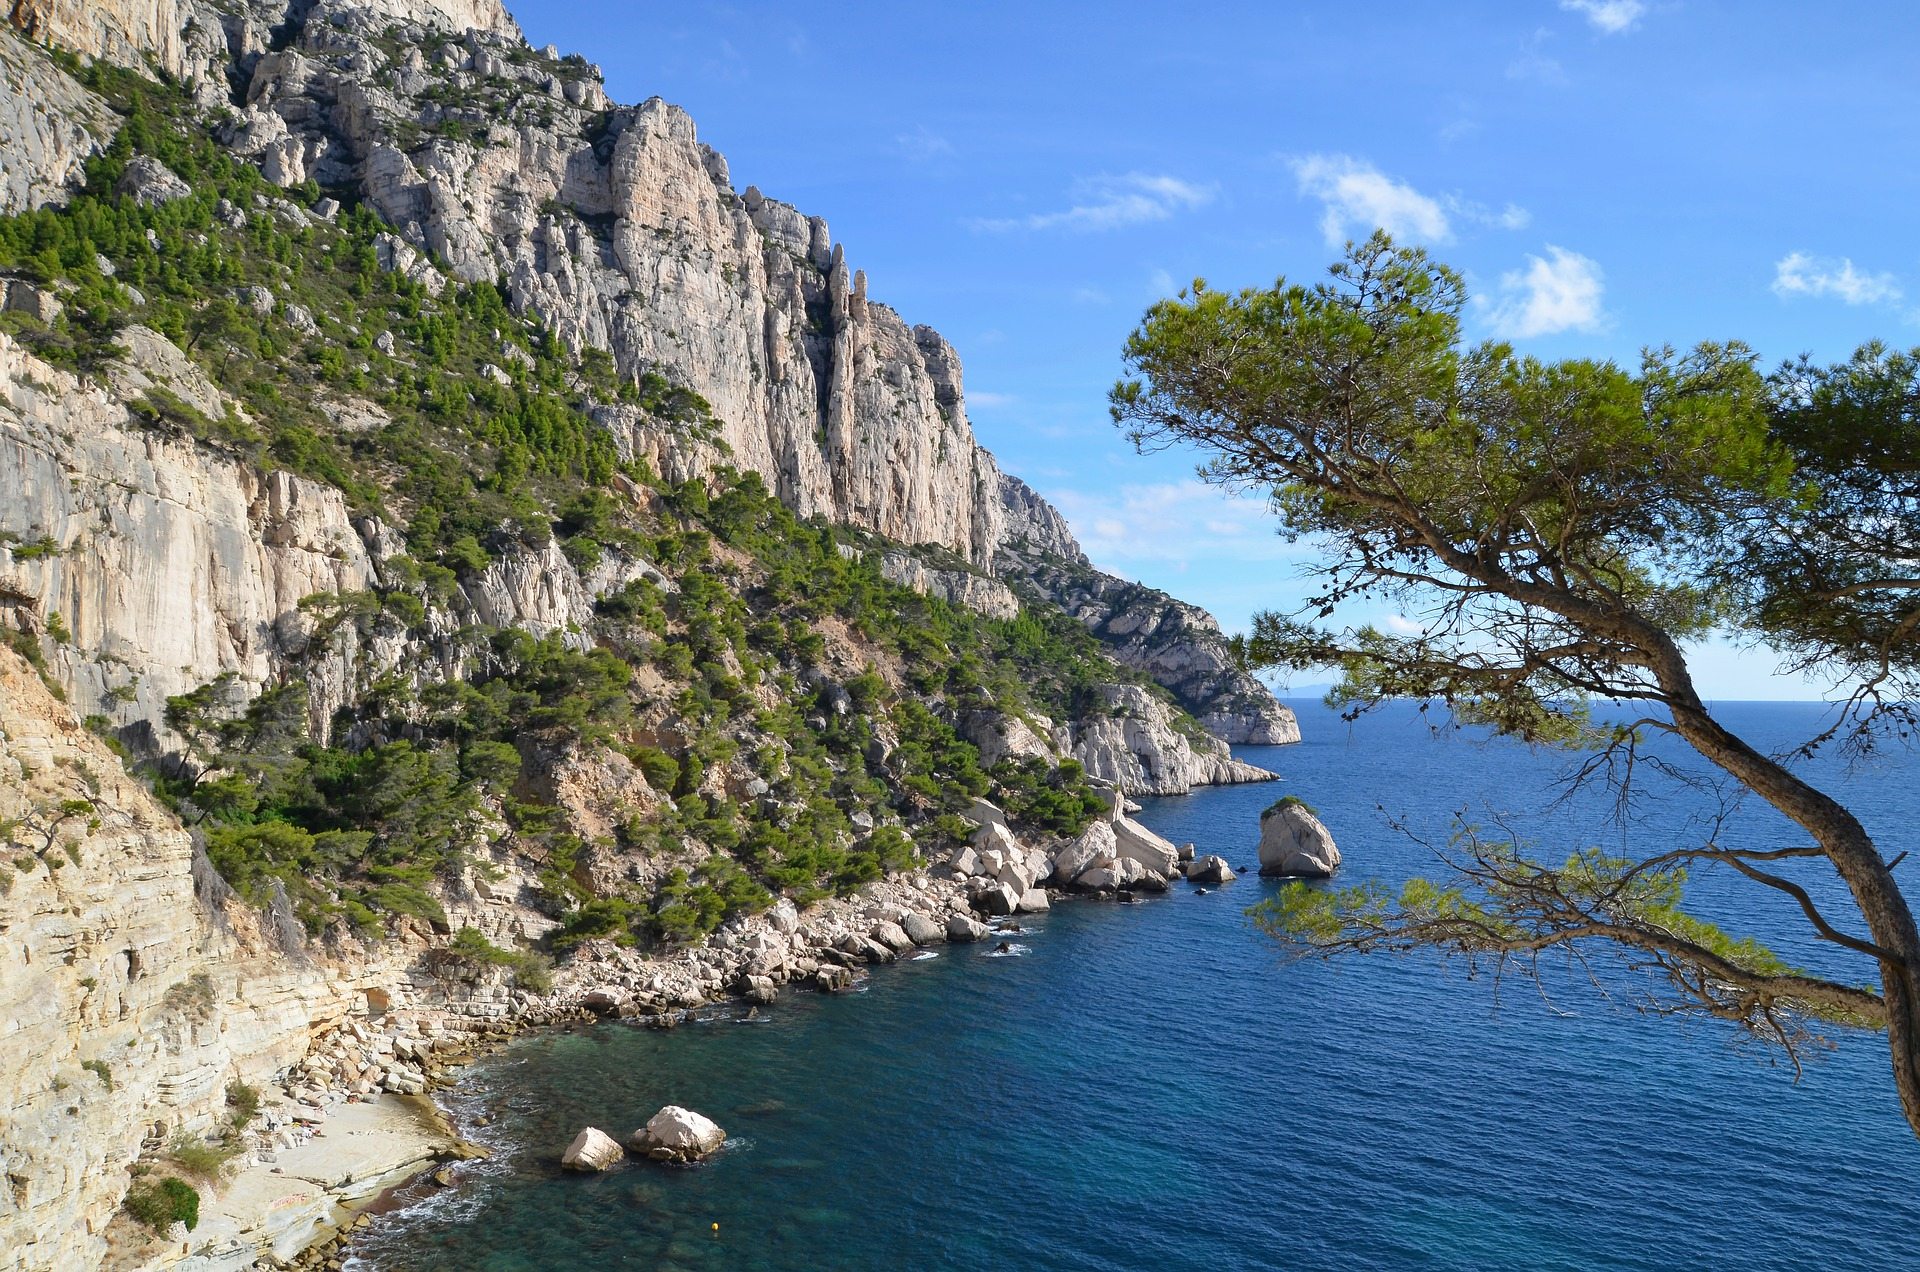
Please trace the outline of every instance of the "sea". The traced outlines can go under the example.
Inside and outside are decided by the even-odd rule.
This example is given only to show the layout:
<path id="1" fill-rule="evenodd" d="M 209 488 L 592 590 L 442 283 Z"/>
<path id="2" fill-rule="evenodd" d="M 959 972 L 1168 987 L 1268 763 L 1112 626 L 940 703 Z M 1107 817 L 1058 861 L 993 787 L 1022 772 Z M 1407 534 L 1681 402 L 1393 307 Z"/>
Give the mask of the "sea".
<path id="1" fill-rule="evenodd" d="M 353 1269 L 532 1272 L 554 1269 L 953 1269 L 1076 1272 L 1271 1269 L 1920 1269 L 1920 1144 L 1900 1114 L 1881 1035 L 1844 1029 L 1792 1059 L 1742 1039 L 1728 1023 L 1661 1014 L 1633 970 L 1548 960 L 1537 979 L 1420 952 L 1297 961 L 1251 923 L 1246 912 L 1281 886 L 1251 875 L 1204 892 L 1186 883 L 1134 905 L 1070 900 L 986 944 L 944 947 L 874 973 L 846 996 L 791 992 L 758 1013 L 719 1007 L 670 1032 L 614 1023 L 530 1035 L 467 1069 L 443 1102 L 496 1155 L 379 1219 L 353 1246 Z M 1554 861 L 1586 846 L 1643 854 L 1707 840 L 1781 848 L 1805 838 L 1657 736 L 1633 772 L 1628 798 L 1606 782 L 1570 786 L 1568 758 L 1456 729 L 1406 703 L 1348 722 L 1316 701 L 1295 701 L 1305 740 L 1294 747 L 1236 749 L 1283 780 L 1147 800 L 1138 819 L 1171 839 L 1255 868 L 1259 813 L 1284 793 L 1314 806 L 1345 854 L 1337 885 L 1436 875 L 1436 850 L 1469 825 Z M 1712 869 L 1689 880 L 1689 905 L 1806 968 L 1862 984 L 1876 976 L 1862 958 L 1813 941 L 1790 899 Z M 582 1125 L 623 1136 L 668 1102 L 704 1111 L 730 1133 L 718 1157 L 693 1169 L 634 1162 L 598 1177 L 563 1175 L 558 1155 Z M 1859 814 L 1890 854 L 1912 844 L 1920 816 L 1920 760 L 1905 750 L 1853 757 L 1821 751 L 1800 767 Z M 1724 703 L 1715 712 L 1761 749 L 1785 753 L 1823 726 L 1819 704 Z M 1830 915 L 1845 915 L 1846 896 L 1818 869 L 1797 871 Z"/>

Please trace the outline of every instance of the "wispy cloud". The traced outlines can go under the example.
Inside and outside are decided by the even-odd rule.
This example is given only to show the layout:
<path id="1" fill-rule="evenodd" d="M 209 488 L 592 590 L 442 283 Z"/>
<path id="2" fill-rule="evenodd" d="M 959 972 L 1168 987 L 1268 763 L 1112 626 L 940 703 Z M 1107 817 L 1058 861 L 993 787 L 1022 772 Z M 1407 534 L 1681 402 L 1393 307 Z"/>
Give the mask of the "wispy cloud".
<path id="1" fill-rule="evenodd" d="M 910 132 L 899 134 L 895 139 L 896 148 L 908 158 L 917 162 L 927 162 L 954 155 L 954 147 L 948 139 L 931 131 L 923 123 Z"/>
<path id="2" fill-rule="evenodd" d="M 968 390 L 965 395 L 967 406 L 995 409 L 1011 406 L 1017 402 L 1017 397 L 1011 394 L 980 390 Z"/>
<path id="3" fill-rule="evenodd" d="M 1582 14 L 1593 28 L 1607 35 L 1621 34 L 1634 28 L 1647 9 L 1644 0 L 1558 0 L 1561 10 Z"/>
<path id="4" fill-rule="evenodd" d="M 1074 304 L 1089 305 L 1103 305 L 1110 303 L 1111 297 L 1104 289 L 1090 285 L 1083 285 L 1074 288 L 1069 295 Z"/>
<path id="5" fill-rule="evenodd" d="M 1177 213 L 1206 205 L 1213 200 L 1216 188 L 1169 175 L 1135 172 L 1117 176 L 1101 176 L 1081 182 L 1074 195 L 1076 202 L 1064 209 L 1005 218 L 977 218 L 971 223 L 975 229 L 991 231 L 1066 229 L 1081 232 L 1103 231 L 1168 220 Z"/>
<path id="6" fill-rule="evenodd" d="M 1777 262 L 1772 290 L 1783 298 L 1803 296 L 1836 298 L 1851 306 L 1899 301 L 1903 293 L 1892 273 L 1868 273 L 1858 269 L 1849 258 L 1819 258 L 1796 250 Z"/>
<path id="7" fill-rule="evenodd" d="M 1600 330 L 1606 322 L 1603 307 L 1604 279 L 1600 267 L 1593 259 L 1557 246 L 1547 245 L 1545 257 L 1529 255 L 1526 268 L 1503 274 L 1499 286 L 1499 298 L 1485 305 L 1493 330 L 1502 337 L 1523 339 L 1575 330 L 1590 332 Z"/>
<path id="8" fill-rule="evenodd" d="M 1244 561 L 1290 559 L 1306 551 L 1276 535 L 1276 523 L 1262 500 L 1236 496 L 1194 479 L 1173 482 L 1122 485 L 1097 491 L 1049 490 L 1045 494 L 1066 517 L 1091 558 L 1112 567 L 1145 562 L 1180 563 L 1226 557 Z"/>
<path id="9" fill-rule="evenodd" d="M 1452 240 L 1452 226 L 1440 201 L 1386 175 L 1370 163 L 1342 154 L 1311 154 L 1292 160 L 1301 193 L 1320 200 L 1325 206 L 1320 226 L 1329 244 L 1338 248 L 1346 238 L 1362 236 L 1379 227 L 1396 236 L 1439 244 Z"/>

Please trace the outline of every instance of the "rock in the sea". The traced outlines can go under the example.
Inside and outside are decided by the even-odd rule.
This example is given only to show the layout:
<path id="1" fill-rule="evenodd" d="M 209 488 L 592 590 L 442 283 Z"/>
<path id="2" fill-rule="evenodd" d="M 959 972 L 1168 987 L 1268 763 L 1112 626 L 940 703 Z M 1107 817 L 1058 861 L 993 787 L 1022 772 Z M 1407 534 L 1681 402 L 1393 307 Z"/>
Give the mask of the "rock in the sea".
<path id="1" fill-rule="evenodd" d="M 1231 881 L 1237 877 L 1225 859 L 1217 855 L 1208 855 L 1188 864 L 1186 877 L 1191 883 L 1222 883 Z"/>
<path id="2" fill-rule="evenodd" d="M 710 1119 L 699 1113 L 680 1106 L 668 1105 L 659 1110 L 645 1125 L 630 1136 L 629 1145 L 633 1150 L 654 1160 L 688 1162 L 700 1160 L 717 1150 L 725 1140 L 727 1134 Z"/>
<path id="3" fill-rule="evenodd" d="M 607 1170 L 625 1158 L 625 1152 L 619 1143 L 610 1136 L 594 1127 L 587 1127 L 580 1131 L 564 1151 L 561 1164 L 566 1169 L 585 1172 L 597 1172 Z"/>
<path id="4" fill-rule="evenodd" d="M 955 913 L 949 917 L 946 926 L 946 936 L 949 941 L 962 943 L 983 940 L 989 933 L 987 926 L 966 915 Z"/>
<path id="5" fill-rule="evenodd" d="M 1341 854 L 1328 830 L 1305 804 L 1291 799 L 1276 803 L 1262 814 L 1259 846 L 1260 874 L 1264 876 L 1330 877 L 1340 864 Z"/>
<path id="6" fill-rule="evenodd" d="M 1044 888 L 1034 887 L 1028 890 L 1020 897 L 1017 908 L 1020 913 L 1036 913 L 1045 912 L 1050 909 L 1050 899 Z"/>
<path id="7" fill-rule="evenodd" d="M 924 915 L 910 911 L 902 919 L 901 926 L 910 939 L 917 945 L 926 945 L 938 943 L 947 939 L 945 931 L 940 925 Z"/>

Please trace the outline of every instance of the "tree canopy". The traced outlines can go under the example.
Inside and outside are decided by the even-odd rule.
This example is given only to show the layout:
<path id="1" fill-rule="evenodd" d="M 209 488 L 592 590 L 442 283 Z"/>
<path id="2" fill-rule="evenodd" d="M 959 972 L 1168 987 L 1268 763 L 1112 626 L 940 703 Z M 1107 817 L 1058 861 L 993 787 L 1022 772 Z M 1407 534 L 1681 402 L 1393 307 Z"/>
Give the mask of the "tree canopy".
<path id="1" fill-rule="evenodd" d="M 1657 975 L 1663 1009 L 1721 1016 L 1793 1051 L 1819 1019 L 1885 1027 L 1902 1109 L 1920 1134 L 1920 933 L 1889 861 L 1845 804 L 1725 727 L 1696 690 L 1686 644 L 1716 632 L 1779 650 L 1794 667 L 1827 677 L 1842 701 L 1830 729 L 1807 743 L 1865 746 L 1909 734 L 1920 668 L 1920 358 L 1870 345 L 1835 367 L 1799 360 L 1769 375 L 1740 343 L 1645 350 L 1638 369 L 1585 358 L 1543 362 L 1498 342 L 1464 343 L 1462 279 L 1424 254 L 1379 234 L 1350 248 L 1326 281 L 1222 293 L 1200 284 L 1151 308 L 1125 347 L 1128 375 L 1112 391 L 1112 415 L 1141 449 L 1190 444 L 1204 453 L 1203 478 L 1268 496 L 1282 532 L 1323 548 L 1301 610 L 1259 615 L 1240 651 L 1252 665 L 1338 668 L 1334 702 L 1356 712 L 1394 697 L 1445 702 L 1457 718 L 1532 742 L 1593 750 L 1586 773 L 1629 773 L 1650 732 L 1674 735 L 1807 832 L 1810 843 L 1770 848 L 1715 840 L 1628 857 L 1588 851 L 1560 864 L 1532 860 L 1523 846 L 1465 835 L 1441 856 L 1453 877 L 1403 888 L 1291 889 L 1257 915 L 1265 928 L 1305 953 L 1433 947 L 1524 967 L 1542 951 L 1611 950 Z M 1710 863 L 1789 896 L 1811 935 L 1859 956 L 1863 985 L 1812 975 L 1682 909 L 1686 870 Z M 1831 918 L 1779 862 L 1792 857 L 1831 867 L 1859 913 Z M 1341 625 L 1352 603 L 1386 604 L 1420 622 L 1414 635 Z"/>

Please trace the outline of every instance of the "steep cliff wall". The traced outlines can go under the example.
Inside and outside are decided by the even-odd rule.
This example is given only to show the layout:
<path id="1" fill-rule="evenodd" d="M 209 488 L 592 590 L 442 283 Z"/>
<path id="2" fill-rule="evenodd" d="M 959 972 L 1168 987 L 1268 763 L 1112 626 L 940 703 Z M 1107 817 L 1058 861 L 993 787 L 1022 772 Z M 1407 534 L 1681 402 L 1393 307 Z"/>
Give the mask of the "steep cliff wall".
<path id="1" fill-rule="evenodd" d="M 224 1116 L 229 1082 L 259 1083 L 305 1056 L 311 1035 L 345 1013 L 356 999 L 353 981 L 336 968 L 281 951 L 259 933 L 247 911 L 226 912 L 211 900 L 218 883 L 195 861 L 191 838 L 12 651 L 0 647 L 0 825 L 8 829 L 0 895 L 0 931 L 8 948 L 8 972 L 0 981 L 0 1121 L 9 1197 L 0 1207 L 0 1266 L 67 1269 L 99 1266 L 108 1230 L 142 1147 L 177 1131 L 203 1131 Z"/>

